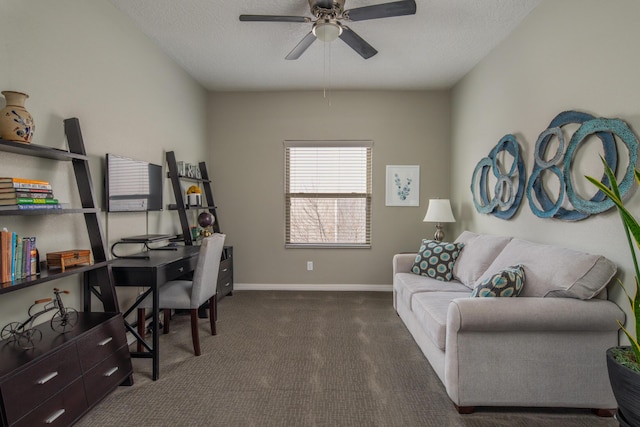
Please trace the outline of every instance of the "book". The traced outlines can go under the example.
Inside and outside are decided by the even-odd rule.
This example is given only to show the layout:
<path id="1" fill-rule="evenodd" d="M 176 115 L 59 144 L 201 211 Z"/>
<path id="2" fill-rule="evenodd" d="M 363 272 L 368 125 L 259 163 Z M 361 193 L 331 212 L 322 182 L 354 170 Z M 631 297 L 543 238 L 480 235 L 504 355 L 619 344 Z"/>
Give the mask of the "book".
<path id="1" fill-rule="evenodd" d="M 46 209 L 50 209 L 52 210 L 57 209 L 61 209 L 63 208 L 62 204 L 58 203 L 52 204 L 43 204 L 40 203 L 36 204 L 20 204 L 6 205 L 0 206 L 0 210 L 6 211 L 7 210 L 27 210 Z"/>
<path id="2" fill-rule="evenodd" d="M 6 199 L 25 198 L 46 198 L 50 199 L 54 198 L 52 191 L 49 190 L 40 192 L 36 191 L 17 191 L 16 192 L 14 188 L 11 192 L 0 193 L 0 200 Z"/>
<path id="3" fill-rule="evenodd" d="M 32 189 L 42 189 L 51 190 L 52 188 L 50 184 L 27 183 L 13 182 L 7 182 L 3 183 L 0 183 L 0 188 L 7 189 L 15 188 Z"/>
<path id="4" fill-rule="evenodd" d="M 13 263 L 14 261 L 14 270 L 13 281 L 22 279 L 23 275 L 23 247 L 24 245 L 23 240 L 20 236 L 16 234 L 16 238 L 14 258 Z"/>
<path id="5" fill-rule="evenodd" d="M 36 245 L 36 237 L 31 236 L 33 237 L 29 237 L 30 243 L 30 266 L 29 270 L 31 276 L 39 274 L 38 268 L 39 260 L 38 251 Z"/>
<path id="6" fill-rule="evenodd" d="M 49 181 L 37 180 L 29 179 L 13 177 L 0 177 L 0 183 L 15 183 L 32 184 L 49 185 Z"/>
<path id="7" fill-rule="evenodd" d="M 31 275 L 30 270 L 31 264 L 30 259 L 31 255 L 30 244 L 31 242 L 29 237 L 23 237 L 23 247 L 21 268 L 22 272 L 22 278 L 29 277 Z"/>
<path id="8" fill-rule="evenodd" d="M 0 199 L 0 205 L 16 205 L 37 204 L 59 204 L 59 200 L 55 198 L 26 198 L 18 197 L 11 199 Z"/>
<path id="9" fill-rule="evenodd" d="M 3 284 L 2 287 L 10 286 L 10 282 L 11 278 L 10 275 L 10 255 L 11 233 L 4 228 L 0 233 L 0 282 Z"/>
<path id="10" fill-rule="evenodd" d="M 9 258 L 10 266 L 10 280 L 12 283 L 15 279 L 15 267 L 16 245 L 17 235 L 15 232 L 11 232 L 10 255 L 10 260 Z"/>
<path id="11" fill-rule="evenodd" d="M 29 188 L 17 187 L 6 187 L 4 188 L 0 188 L 0 194 L 4 194 L 8 193 L 10 194 L 20 192 L 25 192 L 38 193 L 47 194 L 52 193 L 52 189 Z"/>

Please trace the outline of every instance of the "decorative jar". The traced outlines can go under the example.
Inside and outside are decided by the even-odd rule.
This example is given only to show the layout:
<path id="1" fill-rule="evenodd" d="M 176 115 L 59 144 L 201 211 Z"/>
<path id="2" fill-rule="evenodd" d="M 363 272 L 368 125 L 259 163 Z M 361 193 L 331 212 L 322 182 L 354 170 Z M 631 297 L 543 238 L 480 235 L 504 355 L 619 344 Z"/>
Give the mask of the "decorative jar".
<path id="1" fill-rule="evenodd" d="M 28 97 L 25 93 L 13 91 L 1 91 L 6 100 L 6 106 L 0 110 L 0 139 L 27 143 L 31 142 L 35 129 L 32 116 L 24 107 L 25 102 Z"/>

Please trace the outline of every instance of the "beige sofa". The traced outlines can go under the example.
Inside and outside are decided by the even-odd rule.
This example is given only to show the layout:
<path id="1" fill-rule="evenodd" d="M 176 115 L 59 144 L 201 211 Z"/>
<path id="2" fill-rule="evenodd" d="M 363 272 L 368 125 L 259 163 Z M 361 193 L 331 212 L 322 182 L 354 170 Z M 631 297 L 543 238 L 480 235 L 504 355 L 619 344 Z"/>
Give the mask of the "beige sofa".
<path id="1" fill-rule="evenodd" d="M 393 259 L 393 306 L 444 385 L 449 396 L 461 413 L 471 413 L 475 406 L 505 406 L 593 408 L 603 415 L 613 414 L 609 410 L 617 406 L 609 384 L 605 354 L 607 348 L 618 345 L 618 321 L 624 322 L 624 312 L 614 303 L 606 299 L 606 287 L 616 272 L 616 266 L 605 258 L 559 247 L 538 244 L 515 238 L 478 234 L 465 231 L 455 241 L 466 244 L 453 267 L 453 280 L 446 282 L 411 273 L 416 254 L 396 254 Z M 473 287 L 496 272 L 514 264 L 523 264 L 525 273 L 525 282 L 521 296 L 509 298 L 470 298 Z"/>

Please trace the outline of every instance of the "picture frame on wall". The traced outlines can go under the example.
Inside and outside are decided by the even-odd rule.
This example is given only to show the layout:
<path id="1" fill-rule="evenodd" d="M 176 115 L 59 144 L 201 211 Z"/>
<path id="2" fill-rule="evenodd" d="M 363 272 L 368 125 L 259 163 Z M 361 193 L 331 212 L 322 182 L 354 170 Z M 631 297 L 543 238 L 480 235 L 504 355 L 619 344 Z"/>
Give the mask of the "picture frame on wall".
<path id="1" fill-rule="evenodd" d="M 420 165 L 386 165 L 386 206 L 419 206 Z"/>

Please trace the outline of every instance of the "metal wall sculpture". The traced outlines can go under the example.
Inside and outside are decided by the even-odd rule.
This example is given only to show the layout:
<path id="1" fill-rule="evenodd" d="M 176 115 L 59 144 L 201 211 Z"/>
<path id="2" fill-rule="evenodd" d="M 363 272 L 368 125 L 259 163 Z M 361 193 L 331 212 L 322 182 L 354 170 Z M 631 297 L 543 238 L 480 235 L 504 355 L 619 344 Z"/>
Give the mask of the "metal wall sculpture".
<path id="1" fill-rule="evenodd" d="M 571 176 L 572 163 L 577 149 L 588 137 L 595 135 L 602 143 L 605 160 L 615 172 L 618 167 L 619 159 L 615 135 L 627 147 L 629 158 L 627 169 L 619 185 L 621 194 L 627 194 L 633 183 L 633 171 L 637 161 L 638 140 L 629 127 L 619 119 L 596 118 L 589 114 L 575 111 L 567 111 L 559 114 L 554 118 L 547 129 L 540 134 L 534 150 L 534 166 L 526 188 L 530 208 L 535 215 L 542 218 L 553 218 L 569 221 L 576 221 L 584 219 L 593 214 L 601 213 L 611 208 L 614 204 L 600 191 L 587 200 L 579 196 L 575 191 Z M 559 182 L 558 195 L 553 198 L 543 184 L 542 172 L 546 170 L 554 174 Z M 579 124 L 579 128 L 575 131 L 567 146 L 562 127 L 570 123 Z M 549 160 L 544 160 L 549 145 L 554 136 L 558 141 L 557 153 Z M 604 174 L 600 181 L 609 186 L 608 178 Z M 566 200 L 573 208 L 561 207 Z"/>
<path id="2" fill-rule="evenodd" d="M 615 173 L 620 163 L 617 145 L 617 140 L 625 146 L 628 152 L 627 168 L 618 186 L 623 197 L 631 188 L 634 181 L 634 170 L 637 162 L 638 140 L 636 136 L 626 123 L 618 119 L 596 118 L 589 114 L 576 111 L 566 111 L 557 115 L 539 136 L 536 142 L 534 152 L 534 165 L 526 186 L 524 161 L 520 153 L 520 146 L 513 135 L 504 136 L 490 153 L 477 164 L 473 174 L 471 186 L 474 205 L 479 213 L 492 214 L 498 218 L 509 219 L 515 214 L 522 200 L 525 189 L 531 210 L 537 216 L 543 218 L 554 218 L 567 221 L 578 221 L 611 208 L 613 204 L 600 190 L 587 200 L 576 193 L 572 177 L 572 166 L 576 152 L 580 145 L 593 135 L 599 138 L 602 144 L 604 159 Z M 549 193 L 549 186 L 545 186 L 542 174 L 546 171 L 556 176 L 559 183 L 558 193 L 555 197 Z M 507 173 L 503 173 L 497 157 L 503 151 L 509 153 L 514 159 Z M 563 127 L 569 124 L 579 125 L 567 144 Z M 492 198 L 489 194 L 489 173 L 490 169 L 497 180 Z M 554 138 L 557 138 L 557 150 L 551 158 L 546 161 L 548 151 Z M 608 186 L 608 179 L 604 173 L 601 182 Z"/>
<path id="3" fill-rule="evenodd" d="M 521 203 L 525 188 L 525 166 L 519 145 L 514 135 L 509 134 L 504 136 L 485 158 L 478 163 L 473 174 L 471 188 L 474 204 L 478 212 L 490 214 L 502 219 L 509 219 L 515 214 Z M 513 162 L 505 174 L 498 160 L 499 155 L 503 150 L 513 156 Z M 489 171 L 492 171 L 497 181 L 494 188 L 493 198 L 489 196 Z M 518 186 L 514 190 L 514 183 Z"/>

